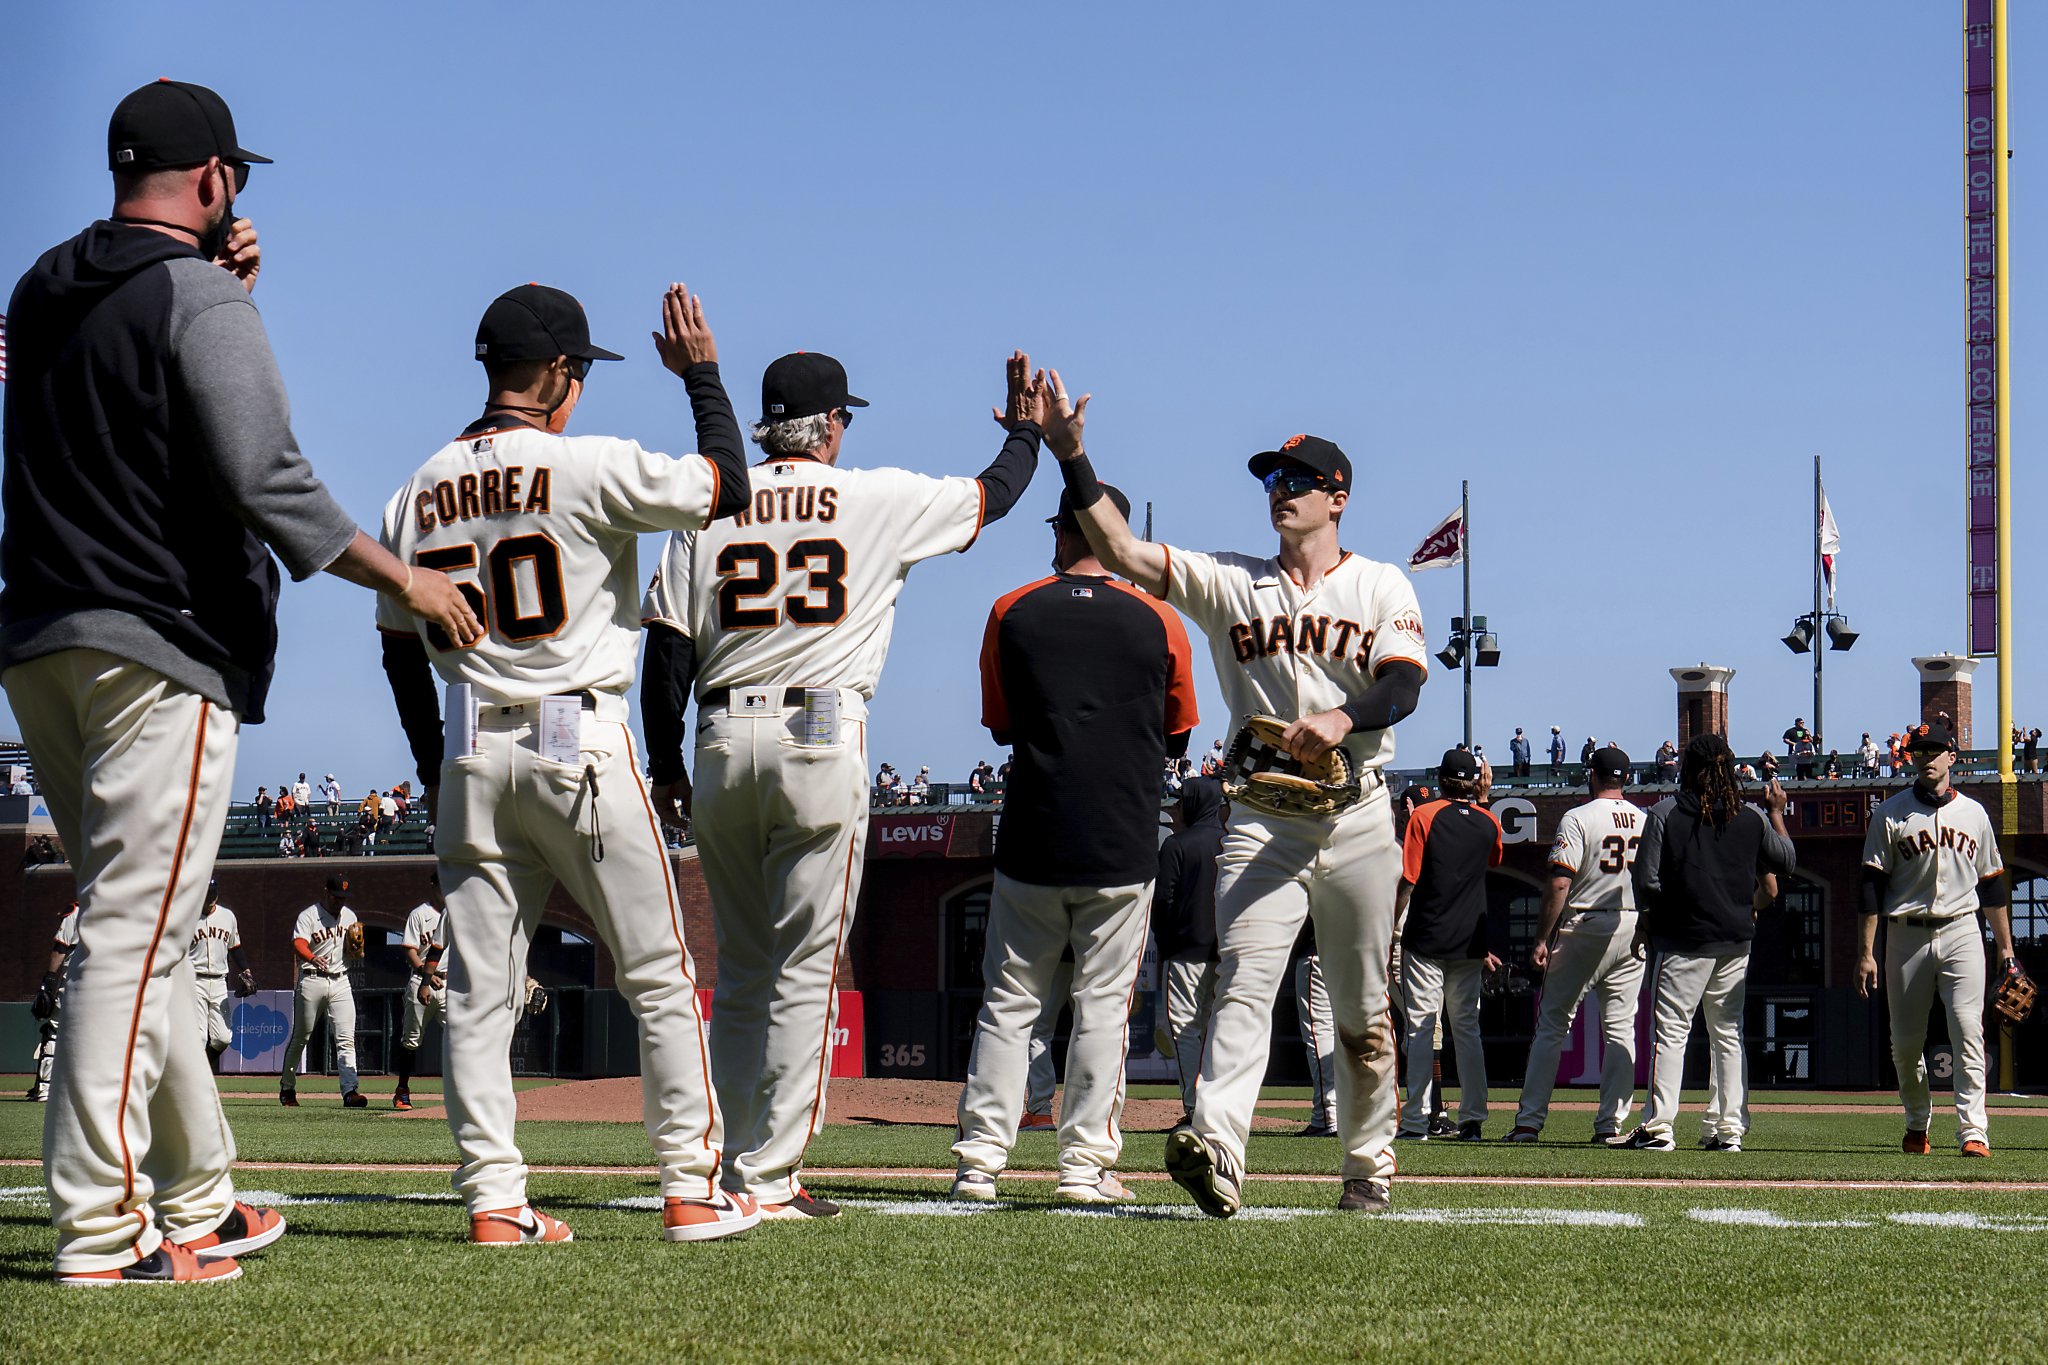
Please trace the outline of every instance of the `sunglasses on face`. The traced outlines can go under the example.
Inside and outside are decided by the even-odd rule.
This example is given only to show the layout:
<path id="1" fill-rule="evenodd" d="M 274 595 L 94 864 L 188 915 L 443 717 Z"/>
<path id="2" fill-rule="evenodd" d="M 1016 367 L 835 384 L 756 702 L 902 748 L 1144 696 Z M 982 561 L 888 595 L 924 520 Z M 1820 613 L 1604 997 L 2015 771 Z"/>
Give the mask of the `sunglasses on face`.
<path id="1" fill-rule="evenodd" d="M 1322 477 L 1306 470 L 1275 470 L 1266 475 L 1262 483 L 1269 494 L 1277 490 L 1287 497 L 1292 498 L 1308 492 L 1325 490 L 1328 486 Z"/>
<path id="2" fill-rule="evenodd" d="M 247 185 L 251 167 L 247 163 L 229 161 L 222 164 L 232 172 L 234 185 L 237 195 L 245 190 Z"/>
<path id="3" fill-rule="evenodd" d="M 568 367 L 571 377 L 580 382 L 584 381 L 593 363 L 590 358 L 580 357 L 568 357 Z"/>
<path id="4" fill-rule="evenodd" d="M 854 415 L 848 407 L 835 410 L 843 431 L 850 428 Z"/>

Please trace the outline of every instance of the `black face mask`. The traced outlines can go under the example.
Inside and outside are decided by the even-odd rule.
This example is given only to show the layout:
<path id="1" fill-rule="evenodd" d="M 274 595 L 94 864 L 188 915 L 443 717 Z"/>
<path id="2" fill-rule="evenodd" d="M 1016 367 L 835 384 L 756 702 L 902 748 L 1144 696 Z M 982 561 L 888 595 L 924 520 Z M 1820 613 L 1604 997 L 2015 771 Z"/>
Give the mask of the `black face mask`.
<path id="1" fill-rule="evenodd" d="M 198 251 L 209 261 L 219 261 L 224 255 L 236 216 L 232 199 L 224 207 L 220 220 L 198 233 L 188 227 L 159 220 L 132 216 L 116 216 L 112 221 L 130 224 L 170 228 L 177 232 L 195 235 Z"/>

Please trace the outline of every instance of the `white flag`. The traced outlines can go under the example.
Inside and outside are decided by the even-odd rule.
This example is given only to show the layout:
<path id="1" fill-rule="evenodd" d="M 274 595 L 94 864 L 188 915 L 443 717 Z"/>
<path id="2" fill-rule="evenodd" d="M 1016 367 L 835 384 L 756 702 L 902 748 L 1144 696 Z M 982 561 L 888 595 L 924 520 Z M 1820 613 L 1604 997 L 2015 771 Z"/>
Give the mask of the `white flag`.
<path id="1" fill-rule="evenodd" d="M 1409 558 L 1408 567 L 1415 572 L 1458 565 L 1463 562 L 1465 553 L 1464 514 L 1462 504 L 1444 517 L 1425 537 Z"/>
<path id="2" fill-rule="evenodd" d="M 1835 562 L 1840 552 L 1840 538 L 1838 528 L 1823 488 L 1819 523 L 1817 528 L 1818 546 L 1827 593 L 1827 607 L 1831 612 L 1834 608 L 1836 585 L 1836 573 Z"/>

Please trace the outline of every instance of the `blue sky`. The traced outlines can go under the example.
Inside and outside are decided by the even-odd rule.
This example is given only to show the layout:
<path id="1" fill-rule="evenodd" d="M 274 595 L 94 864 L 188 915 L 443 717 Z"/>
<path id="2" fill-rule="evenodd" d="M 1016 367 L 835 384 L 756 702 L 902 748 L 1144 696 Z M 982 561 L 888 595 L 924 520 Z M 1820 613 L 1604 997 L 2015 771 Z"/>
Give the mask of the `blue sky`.
<path id="1" fill-rule="evenodd" d="M 1915 654 L 1964 648 L 1962 41 L 1959 6 L 1864 2 L 1796 5 L 1129 6 L 665 5 L 37 6 L 15 14 L 0 62 L 5 274 L 107 210 L 104 123 L 121 94 L 162 74 L 212 85 L 231 101 L 246 145 L 270 155 L 242 201 L 266 243 L 260 303 L 291 392 L 302 447 L 361 520 L 480 403 L 470 336 L 490 297 L 531 278 L 580 295 L 599 341 L 629 356 L 595 377 L 572 428 L 689 449 L 687 402 L 646 341 L 661 286 L 681 278 L 703 293 L 742 419 L 756 415 L 761 367 L 799 347 L 839 355 L 870 407 L 850 434 L 847 461 L 971 475 L 994 454 L 1003 356 L 1019 345 L 1095 396 L 1088 441 L 1099 472 L 1154 508 L 1159 538 L 1191 547 L 1269 550 L 1275 541 L 1243 459 L 1299 430 L 1338 440 L 1360 472 L 1344 539 L 1358 553 L 1399 560 L 1472 481 L 1476 603 L 1502 638 L 1504 666 L 1479 675 L 1477 737 L 1499 758 L 1515 725 L 1615 740 L 1641 756 L 1674 730 L 1672 665 L 1730 664 L 1735 744 L 1755 751 L 1810 708 L 1810 665 L 1777 642 L 1809 600 L 1811 458 L 1822 455 L 1844 542 L 1840 603 L 1863 638 L 1829 660 L 1829 737 L 1845 748 L 1916 713 Z M 996 747 L 977 726 L 975 652 L 989 603 L 1045 570 L 1057 474 L 1048 461 L 1023 504 L 967 554 L 913 571 L 872 719 L 870 757 L 956 780 Z M 286 588 L 273 719 L 246 732 L 236 790 L 332 768 L 352 794 L 410 769 L 383 680 L 367 594 L 328 578 Z M 2015 32 L 2016 506 L 2037 512 L 2048 484 L 2029 453 L 2047 270 L 2033 268 L 2044 185 L 2027 156 L 2048 29 Z M 1440 669 L 1400 734 L 1400 766 L 1424 764 L 1460 733 L 1460 688 Z M 2020 614 L 2017 715 L 2048 725 L 2041 614 Z M 1459 605 L 1455 571 L 1416 578 L 1434 649 Z M 2015 535 L 2019 591 L 2039 581 L 2038 539 Z M 1204 666 L 1202 743 L 1222 733 L 1223 706 Z M 1996 723 L 1991 665 L 1980 670 L 1979 744 Z"/>

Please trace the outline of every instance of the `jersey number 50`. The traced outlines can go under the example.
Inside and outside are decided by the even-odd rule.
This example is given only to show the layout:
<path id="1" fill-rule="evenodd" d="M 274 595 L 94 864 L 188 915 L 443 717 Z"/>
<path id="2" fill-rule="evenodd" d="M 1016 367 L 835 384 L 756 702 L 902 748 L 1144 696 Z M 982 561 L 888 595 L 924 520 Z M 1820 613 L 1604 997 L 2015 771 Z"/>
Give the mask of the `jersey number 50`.
<path id="1" fill-rule="evenodd" d="M 758 542 L 734 543 L 720 550 L 714 563 L 721 580 L 717 593 L 719 628 L 726 631 L 772 629 L 784 619 L 797 626 L 831 626 L 845 617 L 847 557 L 844 545 L 835 539 L 818 538 L 797 541 L 780 557 L 773 546 Z M 803 592 L 788 594 L 781 605 L 743 606 L 744 601 L 767 596 L 778 584 L 778 557 L 792 570 L 809 574 Z"/>
<path id="2" fill-rule="evenodd" d="M 536 533 L 502 539 L 491 546 L 486 557 L 488 594 L 481 574 L 478 580 L 456 579 L 456 587 L 480 621 L 503 639 L 517 644 L 555 636 L 566 622 L 566 606 L 559 546 L 547 535 Z M 478 568 L 477 544 L 473 542 L 416 552 L 414 563 L 452 575 Z M 531 562 L 536 610 L 522 616 L 516 582 L 520 563 Z M 426 634 L 433 647 L 444 652 L 458 648 L 438 626 L 428 625 Z"/>

